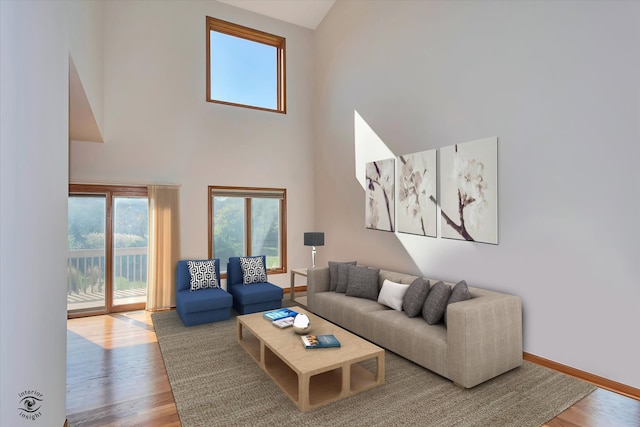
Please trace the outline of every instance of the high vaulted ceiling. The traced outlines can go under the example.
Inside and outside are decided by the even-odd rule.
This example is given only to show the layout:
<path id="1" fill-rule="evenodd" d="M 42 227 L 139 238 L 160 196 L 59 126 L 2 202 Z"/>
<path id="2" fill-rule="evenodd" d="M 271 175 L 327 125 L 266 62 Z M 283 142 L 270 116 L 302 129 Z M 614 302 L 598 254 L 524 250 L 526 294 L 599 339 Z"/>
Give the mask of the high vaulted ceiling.
<path id="1" fill-rule="evenodd" d="M 217 0 L 220 2 L 267 16 L 315 30 L 336 0 Z"/>
<path id="2" fill-rule="evenodd" d="M 220 2 L 314 30 L 315 30 L 336 0 L 217 0 Z M 83 85 L 72 60 L 70 57 L 70 76 L 69 80 L 70 90 L 70 110 L 69 135 L 71 140 L 103 142 L 101 133 L 88 100 Z"/>

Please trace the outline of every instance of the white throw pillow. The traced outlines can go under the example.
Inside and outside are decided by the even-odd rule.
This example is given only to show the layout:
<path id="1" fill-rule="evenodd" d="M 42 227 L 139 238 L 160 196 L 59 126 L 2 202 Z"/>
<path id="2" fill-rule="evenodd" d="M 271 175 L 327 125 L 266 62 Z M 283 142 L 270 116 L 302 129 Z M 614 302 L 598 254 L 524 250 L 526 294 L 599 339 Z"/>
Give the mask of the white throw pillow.
<path id="1" fill-rule="evenodd" d="M 393 282 L 389 280 L 385 279 L 381 290 L 378 297 L 378 303 L 385 305 L 393 309 L 398 311 L 402 311 L 403 298 L 409 287 L 409 284 L 402 284 Z"/>

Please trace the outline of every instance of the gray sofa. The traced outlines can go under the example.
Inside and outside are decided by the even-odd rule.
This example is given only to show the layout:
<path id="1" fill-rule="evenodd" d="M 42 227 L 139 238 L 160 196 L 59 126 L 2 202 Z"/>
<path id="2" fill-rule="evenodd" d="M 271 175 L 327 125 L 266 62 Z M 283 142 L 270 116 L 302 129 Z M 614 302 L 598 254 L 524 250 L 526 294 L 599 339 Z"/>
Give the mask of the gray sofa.
<path id="1" fill-rule="evenodd" d="M 521 365 L 522 361 L 522 322 L 521 301 L 519 297 L 502 293 L 470 287 L 471 299 L 447 305 L 447 322 L 430 325 L 420 316 L 410 318 L 402 311 L 396 311 L 370 299 L 361 298 L 330 290 L 330 276 L 328 267 L 308 268 L 307 308 L 312 312 L 372 342 L 451 380 L 460 387 L 470 388 Z M 382 288 L 385 279 L 402 284 L 411 284 L 416 276 L 384 270 L 379 270 L 378 289 Z M 431 287 L 437 281 L 430 280 Z"/>

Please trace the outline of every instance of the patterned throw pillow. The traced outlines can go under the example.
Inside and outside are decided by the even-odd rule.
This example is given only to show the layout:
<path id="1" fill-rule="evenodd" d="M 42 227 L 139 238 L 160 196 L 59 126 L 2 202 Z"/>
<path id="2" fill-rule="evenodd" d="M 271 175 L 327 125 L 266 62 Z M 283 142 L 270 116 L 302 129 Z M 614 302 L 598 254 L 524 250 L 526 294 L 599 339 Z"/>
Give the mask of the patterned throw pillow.
<path id="1" fill-rule="evenodd" d="M 190 291 L 195 291 L 200 289 L 215 288 L 219 288 L 216 272 L 216 260 L 208 260 L 206 261 L 187 261 L 187 263 L 190 275 Z"/>
<path id="2" fill-rule="evenodd" d="M 255 257 L 240 257 L 240 263 L 242 271 L 243 277 L 243 284 L 248 285 L 246 284 L 260 283 L 267 282 L 267 276 L 266 269 L 263 262 L 263 258 L 260 256 Z"/>

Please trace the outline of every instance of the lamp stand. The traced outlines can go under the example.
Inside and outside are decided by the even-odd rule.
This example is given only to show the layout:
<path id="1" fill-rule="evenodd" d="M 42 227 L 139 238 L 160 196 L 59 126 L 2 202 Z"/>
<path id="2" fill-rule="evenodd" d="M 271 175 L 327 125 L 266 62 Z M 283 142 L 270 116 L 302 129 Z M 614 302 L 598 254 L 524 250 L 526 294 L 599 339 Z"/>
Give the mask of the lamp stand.
<path id="1" fill-rule="evenodd" d="M 316 251 L 316 247 L 314 246 L 312 246 L 312 267 L 315 268 L 315 261 Z"/>

